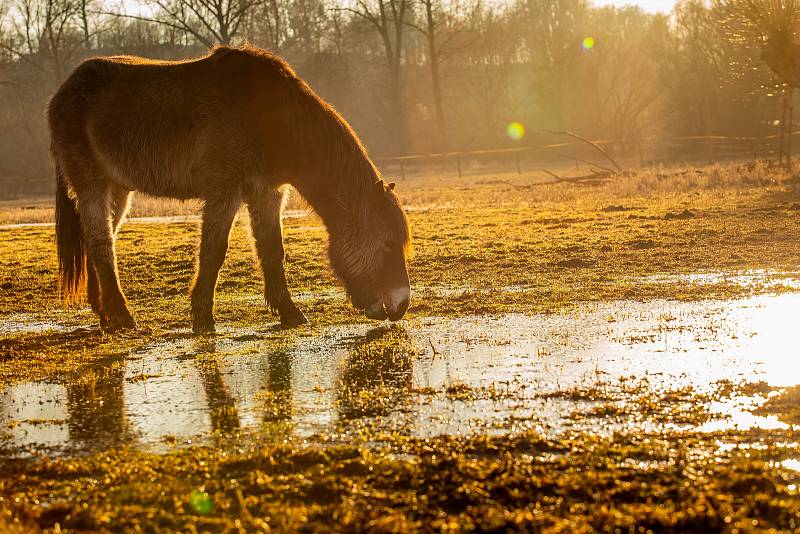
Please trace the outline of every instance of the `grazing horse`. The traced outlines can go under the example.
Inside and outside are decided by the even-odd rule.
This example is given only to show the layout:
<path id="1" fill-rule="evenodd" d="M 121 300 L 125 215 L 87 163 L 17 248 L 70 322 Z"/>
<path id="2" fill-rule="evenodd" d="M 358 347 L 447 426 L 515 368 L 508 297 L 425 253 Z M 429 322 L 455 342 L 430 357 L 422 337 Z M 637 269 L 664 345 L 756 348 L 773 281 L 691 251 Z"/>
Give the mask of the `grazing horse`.
<path id="1" fill-rule="evenodd" d="M 299 192 L 322 219 L 329 234 L 329 259 L 355 306 L 372 319 L 400 320 L 410 304 L 410 286 L 406 262 L 410 228 L 391 183 L 384 183 L 356 134 L 339 114 L 300 79 L 285 61 L 261 49 L 217 47 L 204 57 L 186 61 L 160 61 L 124 56 L 91 58 L 80 64 L 53 96 L 47 110 L 56 176 L 56 232 L 62 291 L 66 301 L 78 297 L 85 286 L 89 302 L 107 331 L 136 327 L 120 285 L 116 266 L 115 237 L 126 215 L 132 190 L 175 199 L 202 199 L 203 205 L 198 267 L 190 294 L 194 332 L 214 331 L 214 293 L 234 217 L 243 202 L 247 205 L 269 306 L 279 314 L 283 325 L 294 326 L 308 321 L 292 300 L 286 284 L 281 217 L 287 183 Z"/>

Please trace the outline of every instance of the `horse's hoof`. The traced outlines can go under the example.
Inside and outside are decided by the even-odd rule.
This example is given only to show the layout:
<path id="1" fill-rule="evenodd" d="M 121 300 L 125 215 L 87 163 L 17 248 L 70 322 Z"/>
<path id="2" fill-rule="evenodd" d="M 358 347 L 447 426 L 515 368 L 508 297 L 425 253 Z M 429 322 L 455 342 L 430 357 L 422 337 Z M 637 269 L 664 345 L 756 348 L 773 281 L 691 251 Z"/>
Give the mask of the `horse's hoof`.
<path id="1" fill-rule="evenodd" d="M 290 328 L 300 326 L 306 324 L 309 322 L 303 312 L 297 309 L 292 312 L 285 315 L 281 315 L 281 326 L 285 328 Z"/>
<path id="2" fill-rule="evenodd" d="M 137 330 L 137 324 L 130 314 L 126 316 L 116 317 L 105 317 L 101 319 L 100 325 L 103 332 L 109 333 L 113 333 L 132 330 Z"/>

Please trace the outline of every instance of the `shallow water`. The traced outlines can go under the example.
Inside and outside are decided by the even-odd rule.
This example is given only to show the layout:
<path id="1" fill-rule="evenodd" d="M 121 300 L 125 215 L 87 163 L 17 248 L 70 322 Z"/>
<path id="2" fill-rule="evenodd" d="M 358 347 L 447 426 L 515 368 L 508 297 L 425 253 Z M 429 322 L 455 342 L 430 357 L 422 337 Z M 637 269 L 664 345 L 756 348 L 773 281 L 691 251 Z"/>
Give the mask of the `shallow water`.
<path id="1" fill-rule="evenodd" d="M 781 294 L 729 301 L 678 302 L 658 301 L 645 303 L 622 301 L 581 306 L 571 314 L 421 319 L 399 327 L 374 329 L 367 325 L 302 332 L 278 348 L 269 331 L 224 330 L 215 338 L 194 338 L 183 332 L 135 350 L 118 362 L 63 383 L 19 383 L 0 390 L 0 445 L 9 455 L 24 455 L 40 451 L 71 453 L 119 444 L 160 451 L 175 444 L 216 443 L 228 434 L 260 439 L 317 438 L 349 440 L 368 432 L 393 431 L 415 436 L 480 432 L 497 433 L 532 428 L 554 436 L 574 429 L 599 433 L 673 426 L 713 430 L 734 427 L 782 427 L 784 423 L 749 413 L 765 399 L 757 394 L 714 398 L 696 408 L 714 414 L 697 423 L 641 415 L 635 408 L 615 417 L 591 417 L 579 415 L 605 402 L 621 406 L 690 387 L 692 395 L 715 394 L 722 379 L 738 384 L 763 381 L 775 387 L 800 384 L 800 363 L 795 345 L 800 294 Z M 354 354 L 367 343 L 379 344 L 384 338 L 401 339 L 400 353 L 353 365 Z M 592 390 L 601 396 L 565 394 Z"/>
<path id="2" fill-rule="evenodd" d="M 66 326 L 58 322 L 45 320 L 44 318 L 33 314 L 13 314 L 0 318 L 0 334 L 37 333 L 51 331 L 65 331 L 70 329 Z"/>

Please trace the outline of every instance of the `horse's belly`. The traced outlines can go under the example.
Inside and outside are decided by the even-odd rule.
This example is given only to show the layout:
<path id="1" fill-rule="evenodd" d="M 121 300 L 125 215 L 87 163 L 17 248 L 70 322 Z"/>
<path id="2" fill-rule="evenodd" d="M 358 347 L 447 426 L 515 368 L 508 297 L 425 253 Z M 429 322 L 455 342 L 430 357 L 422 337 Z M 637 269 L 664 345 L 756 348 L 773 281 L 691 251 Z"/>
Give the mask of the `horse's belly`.
<path id="1" fill-rule="evenodd" d="M 108 179 L 130 190 L 143 192 L 151 195 L 181 199 L 198 198 L 202 196 L 202 178 L 192 172 L 195 157 L 190 151 L 182 150 L 177 147 L 155 143 L 149 146 L 137 146 L 123 142 L 116 146 L 102 142 L 95 143 L 95 153 Z"/>

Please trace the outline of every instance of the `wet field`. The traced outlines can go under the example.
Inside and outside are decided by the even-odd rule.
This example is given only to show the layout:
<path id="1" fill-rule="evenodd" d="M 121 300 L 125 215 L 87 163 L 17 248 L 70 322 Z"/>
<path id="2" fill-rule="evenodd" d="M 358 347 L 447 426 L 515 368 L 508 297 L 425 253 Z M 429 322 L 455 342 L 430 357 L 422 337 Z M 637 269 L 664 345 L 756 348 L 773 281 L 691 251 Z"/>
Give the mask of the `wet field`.
<path id="1" fill-rule="evenodd" d="M 0 315 L 0 529 L 23 532 L 34 530 L 317 530 L 331 528 L 382 531 L 504 529 L 552 531 L 744 531 L 791 530 L 800 527 L 800 446 L 798 442 L 800 371 L 796 319 L 800 310 L 800 195 L 787 183 L 688 184 L 690 192 L 601 189 L 592 202 L 577 201 L 587 190 L 529 190 L 473 183 L 430 188 L 408 184 L 416 251 L 411 263 L 415 299 L 407 319 L 392 325 L 364 321 L 351 311 L 323 262 L 324 230 L 314 218 L 299 212 L 287 221 L 288 272 L 295 297 L 313 324 L 285 331 L 264 308 L 246 234 L 237 227 L 219 290 L 217 335 L 194 337 L 188 327 L 185 287 L 191 274 L 194 225 L 186 218 L 132 221 L 120 239 L 122 279 L 143 330 L 130 334 L 104 336 L 86 308 L 64 309 L 53 294 L 52 230 L 46 225 L 1 227 Z M 498 211 L 510 222 L 500 231 Z"/>
<path id="2" fill-rule="evenodd" d="M 715 300 L 686 303 L 659 300 L 650 302 L 620 301 L 580 306 L 566 314 L 478 316 L 416 319 L 390 328 L 367 325 L 329 328 L 277 349 L 272 346 L 270 330 L 223 329 L 214 337 L 195 338 L 187 331 L 170 332 L 163 339 L 134 348 L 124 357 L 92 366 L 64 380 L 25 381 L 5 387 L 0 396 L 0 446 L 7 455 L 72 454 L 121 445 L 157 452 L 173 446 L 211 445 L 223 434 L 256 435 L 279 422 L 284 437 L 311 439 L 318 434 L 348 442 L 363 427 L 382 432 L 402 432 L 413 437 L 507 433 L 532 430 L 553 438 L 575 429 L 605 435 L 623 430 L 651 431 L 667 427 L 702 430 L 789 428 L 774 416 L 753 415 L 773 389 L 800 384 L 800 366 L 793 323 L 800 306 L 800 292 L 721 301 Z M 12 316 L 0 322 L 2 331 L 20 331 L 22 323 L 35 333 L 65 327 Z M 358 351 L 375 344 L 374 361 L 363 361 Z M 642 413 L 642 403 L 657 405 Z"/>

